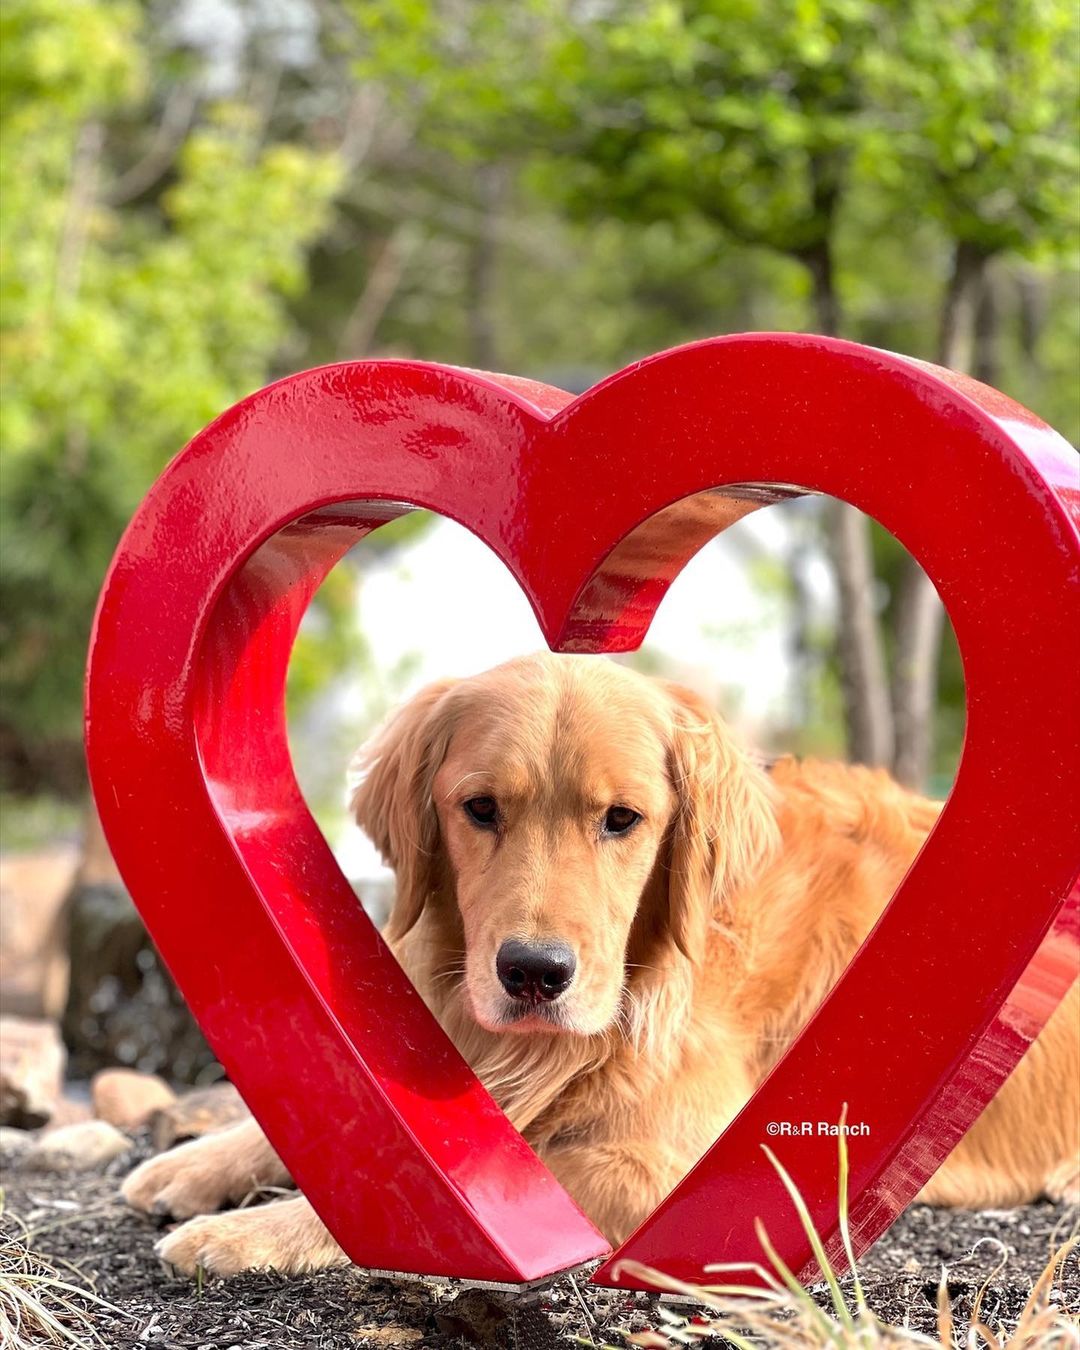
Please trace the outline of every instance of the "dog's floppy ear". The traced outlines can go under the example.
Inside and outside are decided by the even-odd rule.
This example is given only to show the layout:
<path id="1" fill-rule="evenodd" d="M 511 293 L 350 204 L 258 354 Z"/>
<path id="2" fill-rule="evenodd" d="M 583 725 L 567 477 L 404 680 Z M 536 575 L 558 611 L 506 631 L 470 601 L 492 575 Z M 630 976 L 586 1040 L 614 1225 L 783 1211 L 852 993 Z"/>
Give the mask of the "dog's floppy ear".
<path id="1" fill-rule="evenodd" d="M 350 808 L 359 826 L 368 834 L 395 875 L 397 892 L 386 931 L 389 937 L 399 939 L 417 922 L 429 895 L 438 887 L 442 862 L 437 817 L 431 796 L 432 780 L 446 753 L 452 730 L 447 708 L 439 706 L 455 680 L 442 680 L 425 688 L 391 717 L 357 753 L 350 767 L 350 777 L 359 779 L 350 799 Z"/>
<path id="2" fill-rule="evenodd" d="M 666 684 L 673 712 L 670 752 L 670 773 L 679 800 L 670 836 L 669 918 L 673 938 L 680 951 L 694 962 L 703 958 L 710 921 L 714 918 L 731 920 L 730 901 L 737 890 L 751 880 L 779 846 L 779 830 L 773 803 L 773 791 L 767 775 L 738 744 L 719 716 L 699 696 L 675 684 Z"/>

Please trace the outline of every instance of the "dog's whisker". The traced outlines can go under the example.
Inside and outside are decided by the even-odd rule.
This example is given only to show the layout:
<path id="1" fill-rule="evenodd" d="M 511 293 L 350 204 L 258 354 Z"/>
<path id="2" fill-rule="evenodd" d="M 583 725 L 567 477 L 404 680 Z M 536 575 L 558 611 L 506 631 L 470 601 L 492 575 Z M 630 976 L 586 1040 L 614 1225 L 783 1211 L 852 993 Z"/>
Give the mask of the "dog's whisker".
<path id="1" fill-rule="evenodd" d="M 456 781 L 453 785 L 444 795 L 443 800 L 449 801 L 460 785 L 469 779 L 480 776 L 491 777 L 485 770 L 476 770 L 464 775 Z"/>

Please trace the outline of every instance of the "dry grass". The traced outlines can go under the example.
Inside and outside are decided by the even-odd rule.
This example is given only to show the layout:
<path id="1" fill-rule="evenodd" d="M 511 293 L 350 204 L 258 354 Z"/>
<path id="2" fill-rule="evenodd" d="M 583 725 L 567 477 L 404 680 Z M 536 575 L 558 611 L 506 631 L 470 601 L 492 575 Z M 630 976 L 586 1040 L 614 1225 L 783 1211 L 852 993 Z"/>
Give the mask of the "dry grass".
<path id="1" fill-rule="evenodd" d="M 78 1270 L 71 1271 L 78 1284 L 64 1278 L 59 1271 L 30 1247 L 28 1233 L 21 1221 L 4 1210 L 0 1200 L 0 1346 L 4 1350 L 42 1350 L 46 1347 L 64 1347 L 81 1350 L 103 1343 L 93 1328 L 89 1315 L 95 1307 L 123 1316 L 122 1312 L 98 1297 Z"/>
<path id="2" fill-rule="evenodd" d="M 944 1268 L 937 1291 L 937 1337 L 905 1327 L 886 1324 L 868 1306 L 856 1267 L 848 1223 L 848 1158 L 845 1136 L 840 1131 L 838 1201 L 839 1227 L 852 1278 L 850 1301 L 846 1298 L 804 1201 L 789 1174 L 768 1147 L 763 1148 L 796 1209 L 828 1289 L 830 1307 L 824 1307 L 808 1293 L 775 1250 L 760 1220 L 755 1229 L 768 1264 L 731 1264 L 706 1267 L 716 1273 L 751 1272 L 761 1286 L 732 1283 L 689 1285 L 635 1262 L 623 1261 L 619 1268 L 659 1290 L 681 1295 L 707 1309 L 707 1314 L 687 1319 L 660 1307 L 664 1328 L 628 1335 L 629 1344 L 659 1350 L 692 1345 L 720 1336 L 739 1350 L 905 1350 L 914 1346 L 941 1350 L 1080 1350 L 1080 1314 L 1065 1308 L 1061 1295 L 1052 1299 L 1066 1261 L 1077 1252 L 1079 1240 L 1075 1235 L 1058 1247 L 1036 1283 L 1014 1328 L 988 1326 L 982 1319 L 983 1298 L 1005 1264 L 1005 1255 L 983 1284 L 965 1326 L 955 1324 Z"/>

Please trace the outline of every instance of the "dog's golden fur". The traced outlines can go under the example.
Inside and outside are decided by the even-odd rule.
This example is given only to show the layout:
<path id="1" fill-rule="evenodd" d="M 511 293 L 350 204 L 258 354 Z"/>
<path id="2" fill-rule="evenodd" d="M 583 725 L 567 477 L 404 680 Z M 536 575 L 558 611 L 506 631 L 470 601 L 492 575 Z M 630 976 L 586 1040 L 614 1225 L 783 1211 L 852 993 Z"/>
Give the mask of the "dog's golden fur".
<path id="1" fill-rule="evenodd" d="M 743 751 L 720 719 L 696 696 L 598 658 L 544 656 L 513 662 L 474 679 L 432 685 L 402 710 L 364 753 L 354 811 L 397 874 L 397 897 L 385 935 L 417 988 L 506 1113 L 587 1213 L 616 1242 L 666 1194 L 721 1132 L 829 990 L 885 906 L 935 821 L 940 805 L 903 790 L 882 771 L 784 759 L 768 774 Z M 923 1191 L 931 1203 L 1009 1206 L 1041 1195 L 1080 1199 L 1080 991 L 1076 984 L 1002 1091 Z M 227 1273 L 260 1263 L 296 1272 L 345 1259 L 303 1199 L 190 1221 L 159 1244 L 162 1257 L 176 1267 Z M 131 1204 L 185 1218 L 240 1199 L 254 1185 L 288 1180 L 256 1126 L 248 1124 L 145 1163 L 124 1184 Z M 551 1005 L 521 1007 L 496 978 L 495 953 L 506 939 L 566 942 L 578 958 L 570 989 Z M 464 804 L 479 797 L 498 804 L 498 825 L 479 829 Z M 605 811 L 627 807 L 640 818 L 623 834 L 604 833 Z"/>

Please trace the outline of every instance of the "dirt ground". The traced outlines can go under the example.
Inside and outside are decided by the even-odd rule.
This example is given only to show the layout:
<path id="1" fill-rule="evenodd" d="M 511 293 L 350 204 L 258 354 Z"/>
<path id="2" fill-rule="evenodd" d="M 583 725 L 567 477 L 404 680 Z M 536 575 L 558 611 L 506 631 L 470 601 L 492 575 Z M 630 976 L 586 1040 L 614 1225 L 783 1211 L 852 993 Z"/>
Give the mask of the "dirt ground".
<path id="1" fill-rule="evenodd" d="M 658 1314 L 651 1298 L 590 1289 L 584 1279 L 558 1281 L 530 1305 L 514 1305 L 477 1291 L 394 1284 L 348 1269 L 289 1279 L 263 1274 L 201 1284 L 169 1277 L 159 1266 L 151 1250 L 157 1233 L 151 1223 L 127 1210 L 117 1199 L 118 1180 L 145 1151 L 137 1146 L 131 1156 L 117 1159 L 105 1175 L 61 1177 L 4 1168 L 2 1222 L 8 1234 L 25 1224 L 33 1247 L 74 1282 L 82 1279 L 117 1311 L 92 1310 L 91 1322 L 104 1345 L 116 1350 L 363 1350 L 367 1347 L 443 1350 L 475 1344 L 533 1350 L 575 1343 L 625 1345 L 622 1333 L 657 1325 Z M 1079 1211 L 1043 1203 L 1012 1211 L 977 1213 L 913 1207 L 865 1258 L 860 1269 L 871 1307 L 885 1320 L 933 1331 L 937 1288 L 943 1263 L 949 1269 L 948 1288 L 958 1318 L 966 1315 L 977 1292 L 1004 1256 L 1007 1263 L 992 1279 L 983 1301 L 983 1318 L 992 1326 L 1013 1324 L 1053 1248 L 1078 1228 Z M 1080 1269 L 1073 1254 L 1056 1295 L 1074 1312 L 1080 1305 Z"/>

